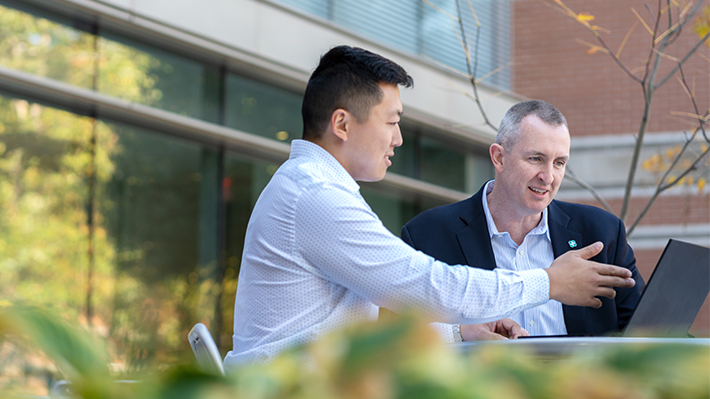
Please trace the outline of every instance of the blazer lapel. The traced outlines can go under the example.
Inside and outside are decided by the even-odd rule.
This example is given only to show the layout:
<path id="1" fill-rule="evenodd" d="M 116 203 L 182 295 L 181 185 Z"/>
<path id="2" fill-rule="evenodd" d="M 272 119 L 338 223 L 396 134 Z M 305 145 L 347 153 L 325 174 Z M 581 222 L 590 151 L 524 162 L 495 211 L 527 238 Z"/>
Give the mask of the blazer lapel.
<path id="1" fill-rule="evenodd" d="M 496 268 L 495 259 L 489 238 L 489 233 L 482 202 L 482 196 L 485 185 L 474 196 L 470 198 L 470 204 L 464 208 L 460 216 L 461 220 L 468 226 L 457 232 L 456 235 L 467 265 L 474 266 L 479 268 L 491 270 Z"/>
<path id="2" fill-rule="evenodd" d="M 572 249 L 580 249 L 583 244 L 583 237 L 581 233 L 569 229 L 570 217 L 558 207 L 555 200 L 548 207 L 548 226 L 553 249 L 554 257 L 556 258 Z M 563 305 L 563 312 L 568 335 L 583 335 L 586 330 L 585 326 L 585 318 L 586 308 L 578 306 Z"/>

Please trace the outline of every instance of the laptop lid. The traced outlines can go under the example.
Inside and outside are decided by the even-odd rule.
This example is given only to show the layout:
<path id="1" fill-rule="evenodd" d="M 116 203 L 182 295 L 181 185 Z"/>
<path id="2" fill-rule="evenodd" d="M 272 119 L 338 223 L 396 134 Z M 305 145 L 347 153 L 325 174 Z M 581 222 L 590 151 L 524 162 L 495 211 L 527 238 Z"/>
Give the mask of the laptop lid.
<path id="1" fill-rule="evenodd" d="M 623 336 L 641 336 L 651 334 L 655 336 L 685 336 L 696 317 L 710 290 L 710 248 L 705 247 L 673 239 L 670 239 L 640 298 L 636 308 L 624 332 Z"/>

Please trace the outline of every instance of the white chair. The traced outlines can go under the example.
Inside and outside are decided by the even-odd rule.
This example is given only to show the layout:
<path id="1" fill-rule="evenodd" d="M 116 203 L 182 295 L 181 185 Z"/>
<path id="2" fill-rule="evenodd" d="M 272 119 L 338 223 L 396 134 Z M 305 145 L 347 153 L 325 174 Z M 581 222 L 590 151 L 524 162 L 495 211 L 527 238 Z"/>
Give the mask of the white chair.
<path id="1" fill-rule="evenodd" d="M 225 375 L 222 359 L 215 343 L 207 327 L 201 323 L 197 323 L 191 330 L 188 335 L 188 339 L 200 367 L 204 371 L 221 375 Z"/>

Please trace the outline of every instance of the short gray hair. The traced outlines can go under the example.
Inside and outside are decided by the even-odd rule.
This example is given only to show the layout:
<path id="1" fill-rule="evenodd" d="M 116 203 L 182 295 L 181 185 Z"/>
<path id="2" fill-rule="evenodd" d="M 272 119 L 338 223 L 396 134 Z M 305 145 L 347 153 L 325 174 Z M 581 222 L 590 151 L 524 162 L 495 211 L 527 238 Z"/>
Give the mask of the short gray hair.
<path id="1" fill-rule="evenodd" d="M 563 125 L 568 128 L 566 119 L 558 109 L 552 105 L 542 100 L 531 100 L 516 104 L 509 109 L 505 114 L 499 127 L 495 142 L 507 149 L 511 148 L 517 141 L 520 135 L 520 126 L 523 119 L 527 116 L 534 115 L 544 122 L 550 125 L 557 126 Z"/>

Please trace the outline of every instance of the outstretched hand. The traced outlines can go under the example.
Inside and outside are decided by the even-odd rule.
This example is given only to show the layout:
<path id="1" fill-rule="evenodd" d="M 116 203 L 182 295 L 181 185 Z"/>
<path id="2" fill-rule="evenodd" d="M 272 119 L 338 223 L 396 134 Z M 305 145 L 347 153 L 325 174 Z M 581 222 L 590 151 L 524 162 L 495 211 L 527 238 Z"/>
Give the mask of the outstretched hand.
<path id="1" fill-rule="evenodd" d="M 601 307 L 602 303 L 598 297 L 614 298 L 616 294 L 614 287 L 633 287 L 635 283 L 629 270 L 624 268 L 595 262 L 587 260 L 600 253 L 604 246 L 600 241 L 585 247 L 574 251 L 570 251 L 557 258 L 549 268 L 545 269 L 549 275 L 550 285 L 550 299 L 554 299 L 567 305 L 586 306 L 597 308 Z"/>
<path id="2" fill-rule="evenodd" d="M 461 325 L 461 333 L 464 341 L 498 340 L 515 339 L 521 336 L 529 336 L 529 333 L 516 322 L 508 318 L 492 322 L 480 324 L 466 325 Z"/>

